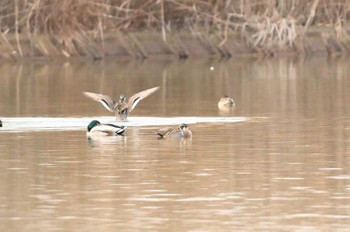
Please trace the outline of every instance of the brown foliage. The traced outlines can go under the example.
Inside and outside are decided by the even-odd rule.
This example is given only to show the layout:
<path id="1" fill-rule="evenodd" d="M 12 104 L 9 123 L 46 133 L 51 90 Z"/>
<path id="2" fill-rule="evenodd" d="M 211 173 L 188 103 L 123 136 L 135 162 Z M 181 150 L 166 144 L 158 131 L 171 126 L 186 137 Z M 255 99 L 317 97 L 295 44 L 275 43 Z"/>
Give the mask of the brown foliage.
<path id="1" fill-rule="evenodd" d="M 0 26 L 3 34 L 10 32 L 25 33 L 32 38 L 40 34 L 52 35 L 58 44 L 70 54 L 73 50 L 77 43 L 82 43 L 87 37 L 104 41 L 104 33 L 116 30 L 130 31 L 148 29 L 162 31 L 164 40 L 166 33 L 179 29 L 183 29 L 191 32 L 218 33 L 222 38 L 222 45 L 226 40 L 229 32 L 240 32 L 246 40 L 248 45 L 257 48 L 275 46 L 291 46 L 297 35 L 306 31 L 310 25 L 317 25 L 321 24 L 336 25 L 338 31 L 343 31 L 343 27 L 349 18 L 350 2 L 346 0 L 315 0 L 311 1 L 305 0 L 252 0 L 248 1 L 240 0 L 112 0 L 2 0 L 0 4 Z M 20 55 L 21 51 L 19 41 L 16 42 Z"/>

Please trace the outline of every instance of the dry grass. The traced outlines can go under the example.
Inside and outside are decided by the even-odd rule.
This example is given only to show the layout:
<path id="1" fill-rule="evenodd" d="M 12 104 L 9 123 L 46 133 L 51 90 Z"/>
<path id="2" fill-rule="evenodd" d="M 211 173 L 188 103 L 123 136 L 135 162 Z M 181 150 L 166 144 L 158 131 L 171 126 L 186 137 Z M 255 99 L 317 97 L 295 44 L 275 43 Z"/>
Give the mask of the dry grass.
<path id="1" fill-rule="evenodd" d="M 11 45 L 19 56 L 23 56 L 19 34 L 24 34 L 29 38 L 32 44 L 44 54 L 48 53 L 68 56 L 76 54 L 88 53 L 81 51 L 88 47 L 89 41 L 96 40 L 103 42 L 105 33 L 115 31 L 123 31 L 127 32 L 147 29 L 161 31 L 164 42 L 167 38 L 167 34 L 180 29 L 189 31 L 194 34 L 218 34 L 222 39 L 219 46 L 225 44 L 230 33 L 241 33 L 248 46 L 258 50 L 269 49 L 275 47 L 293 46 L 294 41 L 298 36 L 302 36 L 313 25 L 325 25 L 334 26 L 339 39 L 350 40 L 346 28 L 350 13 L 350 2 L 346 0 L 249 0 L 132 0 L 2 0 L 0 4 L 0 24 L 3 43 L 8 43 L 6 35 L 11 33 L 16 35 L 16 45 Z M 47 41 L 38 40 L 38 35 L 49 35 L 51 39 Z"/>

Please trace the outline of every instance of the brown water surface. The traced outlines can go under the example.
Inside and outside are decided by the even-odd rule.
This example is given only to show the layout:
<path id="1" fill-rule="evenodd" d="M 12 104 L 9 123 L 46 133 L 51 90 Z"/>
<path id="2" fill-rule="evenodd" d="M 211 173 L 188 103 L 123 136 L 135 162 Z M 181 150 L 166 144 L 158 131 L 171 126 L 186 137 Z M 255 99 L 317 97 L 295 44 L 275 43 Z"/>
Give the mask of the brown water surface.
<path id="1" fill-rule="evenodd" d="M 232 231 L 349 231 L 350 215 L 350 60 L 345 58 L 310 57 L 306 58 L 255 59 L 237 58 L 226 61 L 198 60 L 178 61 L 122 61 L 47 63 L 1 63 L 0 68 L 0 118 L 5 126 L 0 131 L 0 231 Z M 160 86 L 161 90 L 141 102 L 131 114 L 125 137 L 114 137 L 88 140 L 85 135 L 85 128 L 89 120 L 113 121 L 113 115 L 97 103 L 83 97 L 82 91 L 98 92 L 118 97 L 120 93 L 130 94 L 154 86 Z M 177 122 L 179 116 L 193 131 L 193 140 L 158 139 L 153 132 L 164 124 L 174 126 Z M 224 93 L 235 99 L 237 108 L 232 112 L 218 112 L 217 103 Z"/>

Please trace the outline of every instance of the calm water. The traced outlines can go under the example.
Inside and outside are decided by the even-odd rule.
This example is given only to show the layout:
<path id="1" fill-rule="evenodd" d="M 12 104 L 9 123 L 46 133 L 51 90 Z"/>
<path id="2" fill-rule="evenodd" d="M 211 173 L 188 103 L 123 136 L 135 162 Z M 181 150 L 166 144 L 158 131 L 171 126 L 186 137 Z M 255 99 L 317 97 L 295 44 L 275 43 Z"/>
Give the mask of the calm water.
<path id="1" fill-rule="evenodd" d="M 0 117 L 5 125 L 0 130 L 0 231 L 232 231 L 350 231 L 350 59 L 342 58 L 311 57 L 255 60 L 243 58 L 226 61 L 197 60 L 181 61 L 120 61 L 56 63 L 0 63 Z M 82 91 L 102 92 L 117 97 L 123 92 L 128 95 L 153 86 L 161 86 L 160 91 L 141 102 L 132 113 L 125 137 L 113 137 L 88 141 L 85 135 L 85 127 L 92 118 L 105 122 L 113 122 L 113 116 L 100 105 L 84 97 Z M 174 125 L 182 121 L 188 123 L 194 135 L 193 140 L 158 140 L 153 131 L 164 125 Z M 218 111 L 217 102 L 224 93 L 234 98 L 237 106 L 233 112 L 223 113 Z"/>

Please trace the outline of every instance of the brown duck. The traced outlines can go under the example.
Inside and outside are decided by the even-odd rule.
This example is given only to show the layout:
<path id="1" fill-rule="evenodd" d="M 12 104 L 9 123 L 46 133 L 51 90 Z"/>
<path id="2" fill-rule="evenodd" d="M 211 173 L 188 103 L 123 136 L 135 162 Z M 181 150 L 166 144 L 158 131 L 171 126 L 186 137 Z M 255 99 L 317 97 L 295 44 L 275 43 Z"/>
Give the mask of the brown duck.
<path id="1" fill-rule="evenodd" d="M 235 103 L 233 99 L 225 95 L 225 96 L 222 97 L 218 103 L 218 108 L 221 110 L 230 109 L 231 107 L 231 109 L 235 107 Z"/>
<path id="2" fill-rule="evenodd" d="M 178 128 L 163 128 L 159 129 L 156 133 L 162 138 L 174 138 L 178 139 L 183 138 L 190 138 L 192 137 L 192 133 L 189 129 L 187 124 L 181 123 Z"/>
<path id="3" fill-rule="evenodd" d="M 114 112 L 116 116 L 116 120 L 121 121 L 126 121 L 129 114 L 136 106 L 139 102 L 150 95 L 155 92 L 159 89 L 159 87 L 155 87 L 140 92 L 135 94 L 131 96 L 129 100 L 123 95 L 120 95 L 119 101 L 117 102 L 110 97 L 111 96 L 96 93 L 88 92 L 83 92 L 84 95 L 89 98 L 93 100 L 101 103 L 105 108 L 111 112 Z"/>

